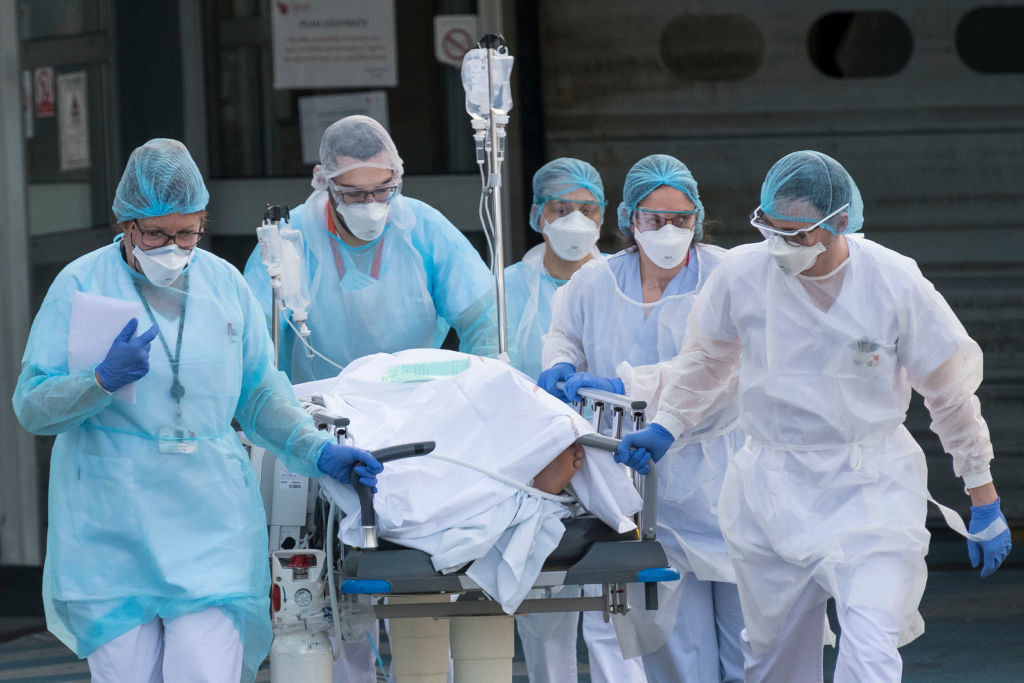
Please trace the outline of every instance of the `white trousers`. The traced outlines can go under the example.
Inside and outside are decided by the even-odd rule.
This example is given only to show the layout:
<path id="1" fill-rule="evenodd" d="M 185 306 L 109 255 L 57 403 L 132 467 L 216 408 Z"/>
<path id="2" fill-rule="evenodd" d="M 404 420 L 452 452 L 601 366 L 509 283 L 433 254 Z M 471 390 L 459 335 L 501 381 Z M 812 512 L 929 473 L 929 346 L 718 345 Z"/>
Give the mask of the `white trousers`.
<path id="1" fill-rule="evenodd" d="M 699 580 L 691 571 L 682 576 L 681 595 L 674 629 L 665 645 L 642 658 L 649 683 L 734 682 L 743 681 L 744 658 L 740 635 L 743 628 L 743 621 L 738 592 L 735 584 Z"/>
<path id="2" fill-rule="evenodd" d="M 577 678 L 576 656 L 577 628 L 580 613 L 542 613 L 516 617 L 523 646 L 530 683 L 558 683 L 575 682 Z M 641 658 L 623 659 L 614 626 L 605 622 L 601 612 L 582 612 L 582 633 L 588 649 L 590 675 L 592 683 L 647 683 Z M 581 593 L 586 597 L 599 597 L 602 593 L 602 585 L 586 585 Z M 565 587 L 557 593 L 558 597 L 579 597 L 579 587 Z"/>
<path id="3" fill-rule="evenodd" d="M 145 624 L 136 627 L 100 647 L 87 657 L 93 683 L 236 683 L 240 680 L 242 663 L 242 646 L 238 632 L 230 618 L 220 608 L 209 608 L 199 612 L 185 614 L 173 619 L 166 620 L 156 617 Z"/>
<path id="4" fill-rule="evenodd" d="M 790 611 L 775 649 L 760 658 L 755 657 L 745 639 L 743 645 L 746 666 L 745 679 L 748 683 L 787 681 L 795 683 L 820 683 L 823 679 L 824 619 L 828 595 L 819 584 L 812 582 L 802 592 Z M 900 683 L 902 676 L 902 661 L 897 648 L 899 630 L 897 617 L 885 610 L 867 607 L 851 607 L 837 610 L 841 634 L 834 678 L 835 683 Z"/>

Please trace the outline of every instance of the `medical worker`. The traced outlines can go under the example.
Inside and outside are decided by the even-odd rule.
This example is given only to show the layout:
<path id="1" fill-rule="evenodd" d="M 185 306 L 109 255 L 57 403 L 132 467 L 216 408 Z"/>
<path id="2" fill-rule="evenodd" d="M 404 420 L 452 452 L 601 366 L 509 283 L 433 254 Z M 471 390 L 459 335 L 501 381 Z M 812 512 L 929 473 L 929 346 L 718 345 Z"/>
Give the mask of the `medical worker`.
<path id="1" fill-rule="evenodd" d="M 510 360 L 512 365 L 536 380 L 540 373 L 542 335 L 548 331 L 551 317 L 550 298 L 584 263 L 599 255 L 595 245 L 599 237 L 605 205 L 603 185 L 599 174 L 592 165 L 578 159 L 562 157 L 544 164 L 533 176 L 533 201 L 529 220 L 531 228 L 542 235 L 543 243 L 531 248 L 519 262 L 505 269 L 506 309 Z"/>
<path id="2" fill-rule="evenodd" d="M 54 280 L 32 325 L 13 402 L 19 420 L 31 433 L 56 436 L 50 465 L 49 516 L 43 593 L 48 629 L 80 657 L 87 657 L 93 681 L 251 681 L 270 647 L 268 540 L 265 515 L 256 476 L 231 423 L 235 418 L 252 441 L 278 454 L 292 470 L 313 478 L 325 473 L 348 484 L 352 468 L 370 486 L 381 467 L 368 452 L 332 443 L 299 405 L 285 375 L 275 369 L 263 312 L 236 268 L 197 246 L 204 232 L 208 191 L 186 147 L 173 139 L 153 139 L 132 152 L 114 198 L 113 213 L 122 232 L 112 243 L 72 261 Z M 142 311 L 112 339 L 95 339 L 90 322 L 74 312 L 88 298 L 115 308 L 132 302 Z M 71 350 L 98 345 L 109 349 L 100 363 L 70 370 Z"/>
<path id="3" fill-rule="evenodd" d="M 304 203 L 290 212 L 290 227 L 301 231 L 305 242 L 305 263 L 309 292 L 309 343 L 322 356 L 309 354 L 294 329 L 282 320 L 280 366 L 295 383 L 331 377 L 351 361 L 364 355 L 415 348 L 439 348 L 451 326 L 458 332 L 461 352 L 493 356 L 498 352 L 492 275 L 468 240 L 441 213 L 425 203 L 402 195 L 403 163 L 387 131 L 374 119 L 358 115 L 344 118 L 327 127 L 320 144 L 320 163 L 313 169 L 313 192 Z M 244 270 L 246 280 L 269 316 L 272 290 L 258 247 L 251 255 Z"/>
<path id="4" fill-rule="evenodd" d="M 533 175 L 533 202 L 530 214 L 530 227 L 542 235 L 544 241 L 527 252 L 522 261 L 505 269 L 506 306 L 510 361 L 512 365 L 536 380 L 540 373 L 542 336 L 548 331 L 551 319 L 551 296 L 588 260 L 601 257 L 594 245 L 599 237 L 605 203 L 603 184 L 597 170 L 588 163 L 575 158 L 559 158 L 545 164 Z M 577 628 L 580 616 L 578 612 L 540 613 L 517 616 L 516 624 L 523 647 L 529 679 L 533 683 L 557 683 L 577 680 Z M 580 597 L 580 586 L 558 587 L 555 597 Z M 591 647 L 601 649 L 601 643 L 594 643 Z"/>
<path id="5" fill-rule="evenodd" d="M 783 156 L 768 172 L 752 222 L 766 240 L 734 249 L 706 284 L 689 318 L 685 345 L 676 359 L 633 372 L 660 391 L 659 411 L 650 427 L 625 437 L 615 457 L 644 472 L 649 457 L 664 464 L 687 457 L 686 453 L 664 455 L 673 438 L 703 422 L 738 374 L 742 424 L 749 440 L 730 462 L 719 502 L 719 520 L 736 569 L 745 622 L 746 681 L 820 681 L 826 599 L 835 598 L 841 633 L 835 681 L 900 681 L 902 664 L 897 648 L 924 632 L 917 608 L 925 586 L 929 535 L 925 525 L 928 496 L 925 457 L 903 424 L 912 388 L 922 394 L 936 431 L 972 501 L 968 553 L 983 577 L 993 573 L 1010 550 L 1010 537 L 989 470 L 992 448 L 975 392 L 982 378 L 982 352 L 913 261 L 856 234 L 864 222 L 862 198 L 851 176 L 835 159 L 811 150 Z M 961 519 L 946 507 L 944 517 L 966 534 Z"/>
<path id="6" fill-rule="evenodd" d="M 612 256 L 586 264 L 553 298 L 551 331 L 544 340 L 540 386 L 562 399 L 577 397 L 577 389 L 587 386 L 650 400 L 653 414 L 657 401 L 630 368 L 673 359 L 684 343 L 684 323 L 697 295 L 724 256 L 724 249 L 702 243 L 705 212 L 693 175 L 683 163 L 668 155 L 652 155 L 638 161 L 626 175 L 617 224 L 632 246 Z M 624 647 L 642 654 L 648 681 L 733 681 L 742 679 L 742 655 L 739 638 L 743 625 L 735 578 L 716 517 L 720 488 L 728 457 L 743 444 L 736 405 L 726 397 L 702 418 L 680 433 L 672 448 L 676 455 L 659 470 L 658 492 L 659 510 L 658 536 L 683 578 L 665 590 L 658 613 L 631 615 L 640 620 L 630 642 L 620 633 Z M 555 384 L 564 379 L 564 392 Z"/>

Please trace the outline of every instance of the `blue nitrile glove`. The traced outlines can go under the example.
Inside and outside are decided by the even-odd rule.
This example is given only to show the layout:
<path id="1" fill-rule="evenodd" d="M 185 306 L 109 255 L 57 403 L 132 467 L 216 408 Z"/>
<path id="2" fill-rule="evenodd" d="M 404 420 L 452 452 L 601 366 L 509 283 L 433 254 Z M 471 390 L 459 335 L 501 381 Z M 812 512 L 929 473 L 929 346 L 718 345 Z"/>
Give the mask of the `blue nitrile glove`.
<path id="1" fill-rule="evenodd" d="M 560 362 L 541 372 L 537 383 L 540 387 L 553 396 L 567 403 L 570 402 L 562 390 L 556 388 L 556 383 L 566 379 L 576 372 L 574 365 L 567 362 Z"/>
<path id="2" fill-rule="evenodd" d="M 584 372 L 576 372 L 569 376 L 565 381 L 563 392 L 572 401 L 577 402 L 582 399 L 578 394 L 578 389 L 588 387 L 620 395 L 625 393 L 623 381 L 619 377 L 607 378 Z"/>
<path id="3" fill-rule="evenodd" d="M 985 577 L 994 573 L 1008 554 L 1011 548 L 1011 536 L 1008 528 L 1001 533 L 988 541 L 979 542 L 967 540 L 968 551 L 972 567 L 977 568 L 983 562 L 981 577 Z M 981 532 L 997 519 L 1006 520 L 1000 508 L 1000 497 L 993 502 L 985 505 L 971 507 L 971 518 L 968 530 L 972 534 Z"/>
<path id="4" fill-rule="evenodd" d="M 369 451 L 353 447 L 341 445 L 327 441 L 323 447 L 317 461 L 317 470 L 344 484 L 351 484 L 351 474 L 354 469 L 360 483 L 372 489 L 376 493 L 376 474 L 382 472 L 384 466 L 375 459 Z"/>
<path id="5" fill-rule="evenodd" d="M 614 454 L 615 462 L 624 464 L 641 474 L 647 474 L 649 470 L 649 461 L 652 457 L 656 463 L 662 458 L 675 440 L 666 428 L 657 423 L 653 423 L 640 431 L 628 434 L 622 439 Z"/>
<path id="6" fill-rule="evenodd" d="M 103 388 L 109 392 L 113 392 L 130 383 L 138 380 L 147 374 L 149 367 L 149 358 L 150 344 L 159 331 L 155 324 L 145 332 L 131 339 L 139 324 L 138 318 L 132 318 L 115 338 L 103 361 L 94 370 Z"/>

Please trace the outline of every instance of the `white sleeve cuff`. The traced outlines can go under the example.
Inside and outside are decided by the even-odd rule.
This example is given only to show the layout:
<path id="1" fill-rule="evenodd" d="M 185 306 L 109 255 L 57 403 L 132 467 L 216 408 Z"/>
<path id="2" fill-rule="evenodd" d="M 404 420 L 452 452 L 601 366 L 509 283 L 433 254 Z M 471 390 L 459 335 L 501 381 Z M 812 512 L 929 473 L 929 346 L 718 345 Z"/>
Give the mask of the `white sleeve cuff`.
<path id="1" fill-rule="evenodd" d="M 678 438 L 685 430 L 681 422 L 673 416 L 663 411 L 659 411 L 652 422 L 659 424 L 667 430 L 672 435 L 674 440 Z"/>
<path id="2" fill-rule="evenodd" d="M 983 471 L 965 473 L 962 478 L 964 482 L 965 491 L 992 482 L 993 478 L 989 469 L 987 468 Z"/>
<path id="3" fill-rule="evenodd" d="M 92 373 L 93 381 L 97 387 L 99 387 L 106 395 L 111 395 L 115 392 L 112 392 L 103 387 L 99 379 L 98 374 L 94 369 Z"/>

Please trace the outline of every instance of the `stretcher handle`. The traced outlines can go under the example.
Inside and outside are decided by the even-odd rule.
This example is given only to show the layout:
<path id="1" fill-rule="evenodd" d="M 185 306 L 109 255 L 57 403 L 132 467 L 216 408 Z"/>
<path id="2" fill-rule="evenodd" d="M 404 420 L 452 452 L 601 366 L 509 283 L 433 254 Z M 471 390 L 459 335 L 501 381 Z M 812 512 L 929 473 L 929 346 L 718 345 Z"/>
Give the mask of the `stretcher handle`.
<path id="1" fill-rule="evenodd" d="M 429 441 L 395 445 L 375 450 L 370 452 L 377 460 L 383 464 L 391 461 L 428 454 L 435 449 L 436 445 L 435 441 Z M 360 483 L 354 469 L 351 475 L 351 483 L 358 495 L 360 503 L 361 519 L 361 524 L 364 528 L 376 526 L 375 512 L 373 506 L 373 493 L 370 488 Z"/>
<path id="2" fill-rule="evenodd" d="M 621 440 L 597 433 L 590 433 L 579 437 L 576 442 L 584 446 L 588 446 L 611 452 L 616 450 Z"/>
<path id="3" fill-rule="evenodd" d="M 349 418 L 334 415 L 327 410 L 324 397 L 320 394 L 313 394 L 306 399 L 310 404 L 324 409 L 322 410 L 309 410 L 318 429 L 325 430 L 328 426 L 332 426 L 336 429 L 341 429 L 347 427 L 350 423 Z M 268 211 L 271 208 L 281 208 L 281 207 L 268 207 Z M 287 209 L 285 209 L 285 214 L 287 217 Z"/>
<path id="4" fill-rule="evenodd" d="M 650 461 L 647 475 L 643 477 L 639 486 L 643 501 L 643 506 L 640 517 L 640 532 L 643 539 L 656 539 L 657 512 L 658 508 L 657 487 L 657 469 L 654 462 Z M 581 445 L 597 448 L 610 452 L 615 452 L 621 440 L 598 433 L 581 435 L 575 442 Z M 647 600 L 657 605 L 657 594 L 651 595 L 648 590 Z"/>
<path id="5" fill-rule="evenodd" d="M 630 397 L 588 387 L 580 387 L 577 393 L 584 398 L 593 401 L 599 401 L 611 406 L 615 406 L 634 411 L 641 411 L 646 409 L 647 405 L 645 401 L 631 399 Z M 560 380 L 555 385 L 557 389 L 564 391 L 564 386 L 565 382 Z"/>

